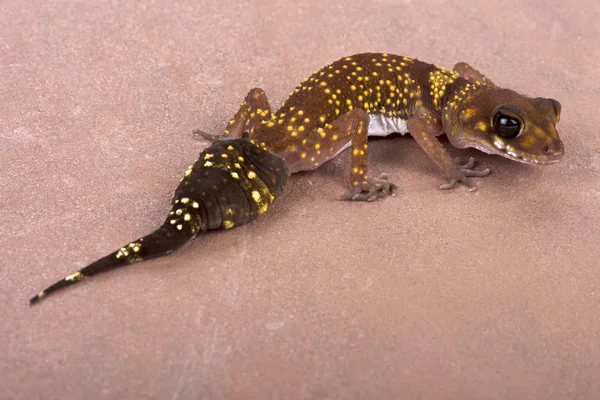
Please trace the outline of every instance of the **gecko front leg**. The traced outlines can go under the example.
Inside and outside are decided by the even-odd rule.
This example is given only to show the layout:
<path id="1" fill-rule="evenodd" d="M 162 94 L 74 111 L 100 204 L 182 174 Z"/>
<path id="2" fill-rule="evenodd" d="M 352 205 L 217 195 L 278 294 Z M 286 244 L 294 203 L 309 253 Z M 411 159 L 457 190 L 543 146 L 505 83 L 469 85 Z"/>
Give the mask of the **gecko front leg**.
<path id="1" fill-rule="evenodd" d="M 495 86 L 495 84 L 479 71 L 468 64 L 464 62 L 459 62 L 452 68 L 456 72 L 462 77 L 472 82 L 475 82 L 484 85 Z"/>
<path id="2" fill-rule="evenodd" d="M 472 157 L 467 164 L 460 165 L 460 160 L 455 160 L 451 159 L 450 155 L 437 138 L 442 132 L 442 125 L 440 119 L 426 114 L 421 114 L 410 117 L 407 122 L 408 130 L 422 149 L 426 152 L 430 159 L 436 163 L 444 172 L 449 180 L 449 182 L 440 186 L 440 189 L 445 190 L 454 188 L 460 183 L 464 184 L 470 192 L 477 190 L 477 186 L 470 181 L 468 177 L 477 177 L 489 175 L 489 169 L 479 170 L 474 169 L 474 160 Z"/>

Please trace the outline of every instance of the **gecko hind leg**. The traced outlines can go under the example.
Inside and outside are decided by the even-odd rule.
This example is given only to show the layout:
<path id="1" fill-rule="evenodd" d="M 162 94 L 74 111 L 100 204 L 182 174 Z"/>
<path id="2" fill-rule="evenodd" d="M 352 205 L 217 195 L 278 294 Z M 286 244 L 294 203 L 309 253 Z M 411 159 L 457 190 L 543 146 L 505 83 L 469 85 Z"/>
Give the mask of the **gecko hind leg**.
<path id="1" fill-rule="evenodd" d="M 194 130 L 193 134 L 209 140 L 214 141 L 225 138 L 245 138 L 251 136 L 255 127 L 259 125 L 264 121 L 270 118 L 271 114 L 270 104 L 264 91 L 259 88 L 253 88 L 248 93 L 232 119 L 228 123 L 223 133 L 218 135 L 213 135 L 198 129 Z"/>

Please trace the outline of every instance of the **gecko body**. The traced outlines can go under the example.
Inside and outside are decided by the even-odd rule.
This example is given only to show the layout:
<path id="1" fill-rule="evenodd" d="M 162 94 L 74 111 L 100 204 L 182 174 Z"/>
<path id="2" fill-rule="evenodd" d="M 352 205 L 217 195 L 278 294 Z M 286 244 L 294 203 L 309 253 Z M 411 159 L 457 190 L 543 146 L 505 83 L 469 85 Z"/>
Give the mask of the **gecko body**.
<path id="1" fill-rule="evenodd" d="M 199 132 L 214 141 L 187 171 L 174 195 L 173 207 L 163 225 L 151 234 L 130 243 L 84 268 L 67 276 L 30 299 L 32 305 L 53 292 L 96 274 L 172 252 L 200 233 L 215 229 L 226 229 L 243 224 L 264 213 L 282 190 L 290 173 L 315 169 L 347 148 L 351 148 L 351 188 L 342 198 L 373 201 L 393 194 L 396 186 L 383 174 L 375 179 L 367 175 L 367 136 L 384 136 L 396 132 L 411 135 L 434 163 L 442 169 L 449 181 L 440 187 L 447 190 L 462 182 L 471 190 L 476 188 L 467 177 L 488 175 L 489 169 L 475 170 L 473 158 L 462 166 L 452 159 L 437 137 L 446 133 L 452 146 L 460 149 L 469 147 L 529 164 L 553 164 L 562 158 L 564 150 L 556 129 L 561 109 L 560 103 L 552 99 L 527 97 L 511 90 L 498 87 L 475 69 L 464 63 L 456 64 L 452 71 L 410 58 L 383 53 L 365 53 L 342 58 L 316 72 L 297 86 L 280 108 L 272 113 L 264 91 L 257 88 L 250 91 L 222 135 L 212 136 Z"/>

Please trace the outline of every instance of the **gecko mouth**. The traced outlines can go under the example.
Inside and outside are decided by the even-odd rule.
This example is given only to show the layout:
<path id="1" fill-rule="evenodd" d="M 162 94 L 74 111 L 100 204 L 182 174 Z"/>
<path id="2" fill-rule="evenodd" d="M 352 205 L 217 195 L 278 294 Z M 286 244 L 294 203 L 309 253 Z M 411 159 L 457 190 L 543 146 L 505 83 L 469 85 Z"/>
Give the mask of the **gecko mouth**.
<path id="1" fill-rule="evenodd" d="M 512 146 L 496 140 L 491 147 L 484 148 L 480 147 L 478 149 L 487 153 L 500 155 L 511 160 L 527 164 L 546 165 L 554 164 L 560 161 L 564 154 L 562 142 L 558 141 L 553 146 L 547 145 L 541 149 L 541 154 L 531 154 L 518 151 Z"/>
<path id="2" fill-rule="evenodd" d="M 523 154 L 517 154 L 513 152 L 505 151 L 507 152 L 498 152 L 498 154 L 515 161 L 528 164 L 547 165 L 554 164 L 560 161 L 562 154 L 554 156 L 548 157 L 531 156 Z"/>

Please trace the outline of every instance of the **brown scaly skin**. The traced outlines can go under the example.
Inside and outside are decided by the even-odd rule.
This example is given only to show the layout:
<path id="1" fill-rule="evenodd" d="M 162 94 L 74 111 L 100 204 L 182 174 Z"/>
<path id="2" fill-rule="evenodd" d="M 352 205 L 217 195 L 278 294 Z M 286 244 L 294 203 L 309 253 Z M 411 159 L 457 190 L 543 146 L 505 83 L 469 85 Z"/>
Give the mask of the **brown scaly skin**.
<path id="1" fill-rule="evenodd" d="M 127 244 L 110 254 L 67 276 L 36 295 L 30 300 L 30 304 L 35 304 L 53 292 L 76 283 L 91 276 L 152 258 L 158 257 L 171 253 L 191 240 L 200 233 L 210 230 L 227 229 L 244 224 L 264 213 L 283 189 L 289 176 L 289 167 L 279 156 L 266 151 L 244 139 L 226 139 L 217 141 L 201 153 L 197 161 L 189 167 L 174 194 L 172 209 L 165 221 L 155 232 Z"/>
<path id="2" fill-rule="evenodd" d="M 454 188 L 460 181 L 473 191 L 477 188 L 469 181 L 468 176 L 486 176 L 490 170 L 474 170 L 474 160 L 459 166 L 436 137 L 446 133 L 452 145 L 458 148 L 473 147 L 487 153 L 498 154 L 513 160 L 534 164 L 548 164 L 558 161 L 563 155 L 563 147 L 556 130 L 560 114 L 560 105 L 556 100 L 528 97 L 506 89 L 499 88 L 477 71 L 465 63 L 459 63 L 450 71 L 410 58 L 382 53 L 365 53 L 343 58 L 318 71 L 297 86 L 277 112 L 272 113 L 265 93 L 260 89 L 252 89 L 227 127 L 223 136 L 238 137 L 245 133 L 255 143 L 283 157 L 289 165 L 292 173 L 314 169 L 332 158 L 347 144 L 351 143 L 351 192 L 343 197 L 354 200 L 374 200 L 394 193 L 395 186 L 386 180 L 385 176 L 374 178 L 367 176 L 367 134 L 371 115 L 381 115 L 406 120 L 408 131 L 427 154 L 444 172 L 449 181 L 440 188 L 445 189 Z"/>

